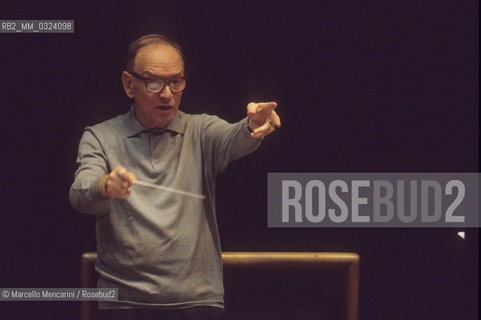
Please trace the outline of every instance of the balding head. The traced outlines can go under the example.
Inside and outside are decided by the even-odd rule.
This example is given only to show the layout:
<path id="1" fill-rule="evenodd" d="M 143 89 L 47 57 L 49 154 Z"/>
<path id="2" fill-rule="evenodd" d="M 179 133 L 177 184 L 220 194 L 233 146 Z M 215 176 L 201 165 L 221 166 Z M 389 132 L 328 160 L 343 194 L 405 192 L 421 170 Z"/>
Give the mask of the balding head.
<path id="1" fill-rule="evenodd" d="M 151 45 L 168 45 L 172 47 L 177 51 L 181 58 L 183 57 L 180 45 L 171 40 L 165 36 L 161 34 L 148 34 L 141 37 L 130 44 L 128 49 L 126 70 L 129 72 L 136 72 L 135 67 L 136 67 L 135 63 L 136 59 L 138 53 L 141 49 Z"/>

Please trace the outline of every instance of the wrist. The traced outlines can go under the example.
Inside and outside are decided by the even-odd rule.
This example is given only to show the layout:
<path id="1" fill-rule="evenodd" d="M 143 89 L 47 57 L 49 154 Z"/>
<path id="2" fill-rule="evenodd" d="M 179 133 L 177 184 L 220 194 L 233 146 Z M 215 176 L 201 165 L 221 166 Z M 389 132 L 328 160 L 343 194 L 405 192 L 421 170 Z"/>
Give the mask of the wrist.
<path id="1" fill-rule="evenodd" d="M 103 198 L 110 198 L 110 196 L 107 189 L 107 181 L 109 176 L 108 175 L 104 175 L 99 181 L 97 188 L 98 192 L 99 195 Z"/>

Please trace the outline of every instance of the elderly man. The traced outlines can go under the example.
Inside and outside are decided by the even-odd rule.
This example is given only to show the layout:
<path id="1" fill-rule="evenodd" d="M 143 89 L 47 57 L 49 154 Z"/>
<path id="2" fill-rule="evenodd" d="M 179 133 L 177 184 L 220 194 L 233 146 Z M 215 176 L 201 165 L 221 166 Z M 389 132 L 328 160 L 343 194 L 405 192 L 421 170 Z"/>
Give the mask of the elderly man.
<path id="1" fill-rule="evenodd" d="M 102 288 L 119 288 L 119 301 L 99 301 L 100 314 L 107 319 L 223 319 L 223 294 L 221 250 L 215 210 L 215 179 L 226 167 L 228 163 L 252 152 L 258 148 L 263 137 L 273 132 L 281 123 L 275 111 L 276 103 L 248 103 L 247 117 L 236 123 L 230 124 L 214 116 L 204 114 L 192 115 L 179 111 L 183 91 L 186 85 L 184 65 L 180 46 L 158 33 L 141 37 L 129 46 L 127 68 L 122 75 L 123 86 L 128 97 L 134 100 L 130 111 L 99 124 L 86 128 L 80 141 L 75 178 L 70 190 L 70 201 L 78 211 L 95 214 L 98 258 L 96 268 L 100 275 L 98 286 Z"/>

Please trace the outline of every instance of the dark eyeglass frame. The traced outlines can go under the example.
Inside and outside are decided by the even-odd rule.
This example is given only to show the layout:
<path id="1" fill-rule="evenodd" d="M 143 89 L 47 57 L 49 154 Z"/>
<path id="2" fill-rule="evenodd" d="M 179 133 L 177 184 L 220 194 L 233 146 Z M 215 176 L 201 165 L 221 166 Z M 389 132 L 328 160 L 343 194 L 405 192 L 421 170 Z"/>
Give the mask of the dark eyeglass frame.
<path id="1" fill-rule="evenodd" d="M 147 78 L 143 77 L 137 73 L 135 72 L 130 72 L 128 73 L 139 79 L 144 81 L 146 91 L 150 93 L 159 93 L 163 91 L 166 86 L 169 86 L 170 90 L 175 93 L 177 93 L 181 92 L 185 89 L 185 85 L 182 90 L 174 90 L 171 85 L 171 82 L 176 81 L 180 79 L 187 81 L 187 76 L 185 76 L 179 77 L 175 79 L 169 80 L 158 78 Z M 160 89 L 160 90 L 153 92 L 148 89 L 148 83 L 153 81 L 157 81 L 159 80 L 163 81 L 163 85 Z"/>

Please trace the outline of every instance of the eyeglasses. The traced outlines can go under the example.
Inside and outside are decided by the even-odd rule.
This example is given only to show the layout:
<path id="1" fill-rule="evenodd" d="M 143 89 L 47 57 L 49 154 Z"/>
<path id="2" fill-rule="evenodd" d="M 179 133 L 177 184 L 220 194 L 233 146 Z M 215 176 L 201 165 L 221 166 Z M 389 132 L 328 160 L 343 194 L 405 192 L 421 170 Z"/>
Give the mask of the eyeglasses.
<path id="1" fill-rule="evenodd" d="M 181 92 L 185 89 L 186 85 L 186 77 L 184 76 L 169 80 L 162 79 L 158 78 L 145 78 L 134 72 L 130 72 L 133 76 L 144 81 L 146 89 L 149 93 L 160 93 L 164 89 L 167 84 L 171 91 L 175 93 Z"/>

